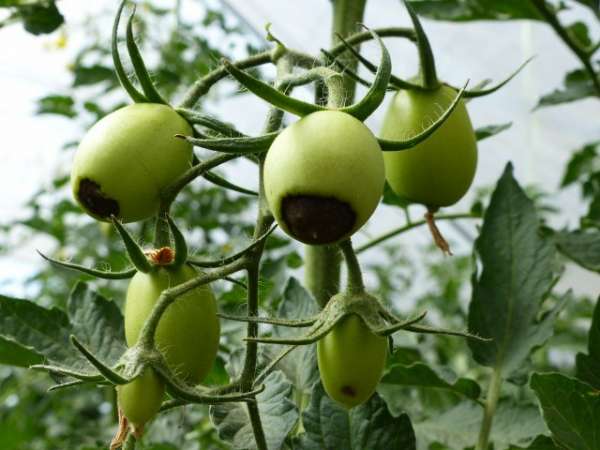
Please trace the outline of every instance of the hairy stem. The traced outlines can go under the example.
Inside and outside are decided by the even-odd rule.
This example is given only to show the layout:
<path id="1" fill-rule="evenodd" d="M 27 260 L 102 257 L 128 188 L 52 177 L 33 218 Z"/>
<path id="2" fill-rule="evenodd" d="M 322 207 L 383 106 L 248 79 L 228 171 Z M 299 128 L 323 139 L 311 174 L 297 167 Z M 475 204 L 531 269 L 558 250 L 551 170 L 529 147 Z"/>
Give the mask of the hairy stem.
<path id="1" fill-rule="evenodd" d="M 486 399 L 483 419 L 481 425 L 479 437 L 476 450 L 487 450 L 492 427 L 493 419 L 496 409 L 501 390 L 502 380 L 501 370 L 499 368 L 495 368 L 490 381 Z"/>

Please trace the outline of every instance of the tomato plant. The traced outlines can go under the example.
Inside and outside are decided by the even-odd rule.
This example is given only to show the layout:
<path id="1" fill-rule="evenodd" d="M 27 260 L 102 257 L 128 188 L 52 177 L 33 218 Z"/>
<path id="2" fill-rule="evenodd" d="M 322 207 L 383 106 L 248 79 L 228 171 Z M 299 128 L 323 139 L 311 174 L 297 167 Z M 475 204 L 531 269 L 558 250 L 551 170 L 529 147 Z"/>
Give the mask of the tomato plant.
<path id="1" fill-rule="evenodd" d="M 171 108 L 165 105 L 148 103 L 140 103 L 124 107 L 104 117 L 89 130 L 81 142 L 75 156 L 71 176 L 71 185 L 74 197 L 86 212 L 97 219 L 108 220 L 113 215 L 126 222 L 138 221 L 149 217 L 157 212 L 160 200 L 160 191 L 172 182 L 191 166 L 191 145 L 175 138 L 175 134 L 189 134 L 191 129 L 188 123 Z"/>
<path id="2" fill-rule="evenodd" d="M 539 107 L 600 95 L 595 36 L 581 21 L 564 28 L 561 17 L 567 5 L 600 13 L 595 2 L 567 0 L 557 8 L 548 1 L 494 2 L 476 0 L 451 7 L 414 0 L 405 2 L 412 25 L 360 30 L 367 0 L 333 0 L 333 43 L 316 56 L 293 48 L 267 27 L 265 46 L 242 56 L 224 46 L 214 49 L 209 27 L 232 27 L 224 15 L 208 14 L 200 21 L 180 1 L 174 13 L 149 1 L 141 18 L 130 1 L 121 2 L 114 19 L 110 49 L 95 44 L 76 57 L 74 87 L 101 83 L 105 94 L 47 96 L 39 108 L 69 117 L 83 111 L 98 117 L 77 149 L 72 172 L 72 192 L 85 211 L 103 223 L 75 220 L 83 213 L 65 198 L 69 176 L 54 181 L 50 203 L 42 191 L 29 204 L 32 215 L 0 229 L 43 230 L 59 244 L 54 257 L 41 254 L 52 266 L 69 271 L 61 276 L 45 268 L 31 278 L 37 290 L 30 301 L 0 295 L 0 363 L 49 373 L 47 378 L 10 368 L 0 371 L 0 448 L 96 448 L 114 435 L 111 449 L 143 447 L 276 450 L 503 449 L 596 449 L 593 430 L 599 411 L 600 306 L 595 298 L 570 292 L 564 287 L 574 284 L 567 261 L 600 273 L 597 172 L 598 142 L 589 143 L 571 157 L 562 186 L 580 185 L 588 211 L 571 231 L 546 205 L 553 199 L 517 182 L 518 165 L 506 164 L 494 187 L 479 186 L 472 207 L 438 214 L 436 220 L 459 221 L 463 242 L 454 258 L 444 258 L 403 235 L 427 224 L 438 246 L 450 255 L 449 247 L 433 221 L 438 209 L 454 205 L 471 186 L 476 169 L 478 141 L 508 129 L 509 124 L 473 128 L 465 103 L 498 91 L 521 70 L 495 85 L 462 88 L 439 81 L 432 49 L 416 12 L 434 19 L 471 20 L 527 19 L 550 25 L 583 65 L 566 77 L 565 86 L 541 99 Z M 243 133 L 226 112 L 221 118 L 207 113 L 206 100 L 219 98 L 221 82 L 228 79 L 270 106 L 262 132 Z M 417 46 L 420 75 L 406 80 L 394 74 L 405 59 L 390 55 L 386 42 L 397 37 Z M 388 95 L 391 101 L 380 136 L 373 134 L 383 103 Z M 412 202 L 426 206 L 425 220 L 414 220 Z M 147 17 L 175 21 L 168 33 Z M 366 58 L 362 45 L 378 49 L 376 63 Z M 116 89 L 122 89 L 134 104 L 124 107 Z M 30 10 L 12 5 L 14 21 Z M 314 94 L 314 102 L 296 94 L 299 87 Z M 152 53 L 153 68 L 148 68 L 142 51 Z M 109 52 L 115 68 L 103 66 Z M 134 33 L 140 25 L 144 48 Z M 355 100 L 356 83 L 364 88 Z M 119 21 L 129 11 L 127 25 Z"/>
<path id="3" fill-rule="evenodd" d="M 323 111 L 310 114 L 288 127 L 274 140 L 267 154 L 264 171 L 266 196 L 278 224 L 291 236 L 302 242 L 310 244 L 329 244 L 337 242 L 351 235 L 365 223 L 374 211 L 382 195 L 384 182 L 384 171 L 382 155 L 377 141 L 369 129 L 358 120 L 348 114 L 335 111 Z"/>
<path id="4" fill-rule="evenodd" d="M 323 338 L 319 340 L 317 346 L 319 369 L 323 386 L 330 397 L 349 408 L 356 406 L 368 400 L 372 395 L 379 382 L 383 372 L 386 360 L 388 343 L 386 338 L 374 335 L 365 325 L 359 316 L 352 315 L 344 318 Z"/>

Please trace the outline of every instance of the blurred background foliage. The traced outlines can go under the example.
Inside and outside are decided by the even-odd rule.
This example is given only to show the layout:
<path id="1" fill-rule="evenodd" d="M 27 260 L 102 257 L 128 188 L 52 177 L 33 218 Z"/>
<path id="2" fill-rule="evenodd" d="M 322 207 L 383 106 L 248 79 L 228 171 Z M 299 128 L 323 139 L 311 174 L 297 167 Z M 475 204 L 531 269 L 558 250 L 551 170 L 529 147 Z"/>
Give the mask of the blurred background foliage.
<path id="1" fill-rule="evenodd" d="M 47 375 L 0 365 L 0 449 L 103 449 L 115 430 L 114 394 L 112 389 L 91 387 L 47 393 L 51 381 Z M 255 52 L 262 46 L 227 8 L 214 8 L 214 2 L 201 1 L 204 9 L 202 22 L 189 22 L 176 10 L 160 8 L 152 1 L 138 2 L 137 28 L 145 58 L 162 93 L 172 99 L 180 97 L 183 90 L 211 69 L 224 56 L 236 58 Z M 404 313 L 408 306 L 417 310 L 428 309 L 432 321 L 450 328 L 462 328 L 466 322 L 473 261 L 468 253 L 445 259 L 433 246 L 424 247 L 419 261 L 409 258 L 403 250 L 401 238 L 384 244 L 365 266 L 369 284 L 382 299 L 396 298 L 398 292 L 409 292 L 417 280 L 428 280 L 406 304 L 390 306 Z M 48 186 L 44 186 L 26 204 L 27 217 L 0 225 L 0 245 L 5 255 L 33 235 L 45 235 L 56 244 L 52 256 L 89 265 L 122 269 L 127 263 L 122 244 L 111 228 L 85 217 L 70 198 L 67 169 Z M 87 40 L 78 44 L 79 50 L 71 65 L 72 84 L 68 92 L 50 92 L 39 100 L 37 114 L 60 114 L 82 124 L 82 130 L 127 102 L 111 67 L 109 29 L 97 27 L 98 18 L 92 18 L 85 24 Z M 182 225 L 194 253 L 212 259 L 243 247 L 252 230 L 255 201 L 250 197 L 223 190 L 201 180 L 185 189 L 173 212 Z M 569 303 L 557 323 L 555 335 L 547 346 L 535 353 L 522 374 L 527 374 L 532 365 L 539 371 L 554 370 L 573 374 L 575 353 L 585 350 L 589 324 L 595 300 L 583 297 Z M 195 406 L 161 415 L 151 427 L 146 449 L 223 449 L 231 447 L 219 440 L 215 428 L 210 424 L 207 407 Z M 464 341 L 447 337 L 409 336 L 402 334 L 395 339 L 398 349 L 388 364 L 425 361 L 451 378 L 453 373 L 481 380 L 483 370 L 472 363 Z M 528 1 L 451 0 L 413 1 L 417 13 L 433 19 L 458 21 L 483 20 L 542 19 Z M 379 391 L 395 414 L 406 410 L 414 421 L 425 423 L 451 408 L 446 419 L 451 423 L 451 412 L 459 408 L 463 419 L 470 408 L 457 401 L 457 392 L 387 385 Z M 600 142 L 592 142 L 572 152 L 572 158 L 564 172 L 562 187 L 577 185 L 588 210 L 581 223 L 592 228 L 600 223 Z M 268 242 L 268 250 L 262 266 L 262 308 L 270 313 L 277 309 L 287 277 L 298 274 L 302 261 L 299 247 L 277 233 Z M 70 30 L 60 11 L 60 1 L 0 0 L 0 8 L 9 11 L 0 26 L 21 26 L 34 35 Z M 26 282 L 37 304 L 64 308 L 73 284 L 83 277 L 45 265 Z M 564 85 L 540 99 L 540 107 L 596 96 L 589 74 L 583 69 L 566 74 Z M 226 364 L 234 361 L 239 349 L 240 326 L 229 323 L 225 325 L 219 361 L 209 378 L 214 383 L 227 382 Z M 245 294 L 241 286 L 222 281 L 215 285 L 222 309 L 236 310 Z M 110 282 L 86 279 L 94 288 L 120 304 L 127 281 Z M 514 400 L 533 405 L 532 392 L 524 387 L 526 377 L 513 376 L 506 388 Z M 584 22 L 568 25 L 569 36 L 589 46 L 594 46 Z M 545 193 L 533 186 L 529 189 L 543 219 L 555 212 L 545 206 Z M 144 242 L 150 242 L 151 223 L 142 223 L 130 228 Z M 209 27 L 229 36 L 225 46 L 206 38 Z M 235 89 L 214 89 L 210 94 L 212 102 L 238 93 Z M 491 189 L 483 189 L 473 208 L 479 211 L 488 203 Z M 580 0 L 579 5 L 598 14 L 598 1 Z M 67 142 L 64 152 L 73 152 L 78 142 Z M 573 2 L 557 2 L 557 9 L 574 7 Z"/>

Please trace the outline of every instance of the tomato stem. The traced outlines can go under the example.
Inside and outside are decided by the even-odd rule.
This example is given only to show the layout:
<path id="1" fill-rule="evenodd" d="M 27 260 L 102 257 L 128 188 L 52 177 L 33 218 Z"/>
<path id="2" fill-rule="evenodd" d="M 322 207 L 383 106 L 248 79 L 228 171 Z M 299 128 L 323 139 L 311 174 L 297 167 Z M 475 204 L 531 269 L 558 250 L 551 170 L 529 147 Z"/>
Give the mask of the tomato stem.
<path id="1" fill-rule="evenodd" d="M 476 450 L 487 450 L 494 416 L 501 390 L 502 380 L 501 370 L 499 368 L 495 368 L 492 374 L 485 403 L 484 414 L 480 430 L 479 438 Z"/>
<path id="2" fill-rule="evenodd" d="M 364 293 L 364 284 L 360 267 L 356 254 L 352 246 L 351 240 L 347 239 L 339 244 L 345 259 L 347 270 L 347 291 L 352 294 L 360 293 Z"/>

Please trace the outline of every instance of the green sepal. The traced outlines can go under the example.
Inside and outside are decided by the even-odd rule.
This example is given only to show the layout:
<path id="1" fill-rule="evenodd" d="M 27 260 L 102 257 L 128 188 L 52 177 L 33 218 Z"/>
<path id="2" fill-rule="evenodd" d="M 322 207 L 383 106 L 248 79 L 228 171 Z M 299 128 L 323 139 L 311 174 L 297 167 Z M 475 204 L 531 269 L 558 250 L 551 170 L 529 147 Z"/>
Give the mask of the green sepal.
<path id="1" fill-rule="evenodd" d="M 37 364 L 29 367 L 29 369 L 34 370 L 44 371 L 53 374 L 64 377 L 70 377 L 85 382 L 98 382 L 103 380 L 103 377 L 100 375 L 93 375 L 75 371 L 67 368 L 57 366 L 42 364 Z"/>
<path id="2" fill-rule="evenodd" d="M 136 272 L 135 268 L 117 272 L 107 271 L 89 268 L 78 264 L 65 262 L 54 259 L 45 255 L 38 250 L 37 249 L 38 254 L 47 261 L 54 265 L 64 269 L 71 270 L 79 272 L 96 277 L 97 278 L 114 280 L 123 279 L 128 279 L 134 276 Z"/>
<path id="3" fill-rule="evenodd" d="M 208 181 L 218 186 L 240 193 L 253 196 L 259 196 L 258 192 L 239 186 L 212 172 L 207 170 L 202 176 Z"/>
<path id="4" fill-rule="evenodd" d="M 371 86 L 363 98 L 358 102 L 348 107 L 342 108 L 340 110 L 353 116 L 362 121 L 369 117 L 381 104 L 385 96 L 390 79 L 391 73 L 391 59 L 388 51 L 380 37 L 374 31 L 369 30 L 379 45 L 381 50 L 381 60 L 373 82 Z"/>
<path id="5" fill-rule="evenodd" d="M 516 75 L 520 73 L 522 70 L 535 56 L 532 56 L 525 61 L 512 73 L 506 78 L 502 81 L 495 85 L 488 88 L 483 89 L 465 90 L 464 98 L 475 98 L 485 96 L 495 92 L 500 89 L 513 79 Z"/>
<path id="6" fill-rule="evenodd" d="M 411 138 L 400 141 L 390 140 L 378 138 L 379 143 L 382 151 L 399 151 L 409 149 L 413 147 L 426 139 L 438 129 L 446 120 L 454 110 L 461 100 L 467 84 L 457 93 L 457 94 L 451 105 L 449 107 L 436 121 L 420 133 Z"/>
<path id="7" fill-rule="evenodd" d="M 484 337 L 464 331 L 447 329 L 431 327 L 423 325 L 411 325 L 403 327 L 405 330 L 416 333 L 427 334 L 436 334 L 450 336 L 462 337 L 475 340 L 486 342 L 490 342 L 494 339 Z"/>
<path id="8" fill-rule="evenodd" d="M 416 41 L 418 49 L 422 82 L 424 87 L 428 89 L 435 89 L 441 85 L 437 77 L 434 55 L 429 41 L 417 15 L 410 4 L 404 0 L 402 0 L 413 24 L 416 36 Z"/>
<path id="9" fill-rule="evenodd" d="M 176 268 L 183 266 L 187 262 L 188 256 L 188 247 L 185 238 L 169 214 L 167 218 L 173 239 L 174 244 L 175 256 L 172 265 Z"/>
<path id="10" fill-rule="evenodd" d="M 81 386 L 82 385 L 94 383 L 92 384 L 96 385 L 110 385 L 105 381 L 101 381 L 103 380 L 93 382 L 80 380 L 71 381 L 54 385 L 48 388 L 47 392 L 51 392 L 68 388 Z"/>
<path id="11" fill-rule="evenodd" d="M 197 138 L 190 136 L 186 136 L 177 134 L 175 137 L 185 140 L 195 146 L 224 153 L 241 154 L 248 154 L 264 152 L 268 149 L 279 133 L 278 131 L 255 137 L 237 137 L 215 138 Z"/>
<path id="12" fill-rule="evenodd" d="M 361 63 L 371 72 L 376 73 L 378 67 L 362 55 L 345 39 L 340 35 L 338 35 L 338 38 L 341 42 L 352 54 Z M 403 89 L 410 90 L 418 90 L 422 91 L 426 88 L 417 84 L 411 83 L 402 79 L 391 74 L 390 77 L 390 86 L 391 90 Z M 327 52 L 330 58 L 334 56 L 331 53 Z"/>
<path id="13" fill-rule="evenodd" d="M 131 380 L 126 379 L 116 372 L 111 368 L 107 366 L 103 363 L 97 358 L 80 342 L 77 339 L 74 335 L 70 335 L 70 339 L 72 343 L 82 354 L 100 373 L 105 379 L 116 385 L 121 385 L 129 383 Z"/>
<path id="14" fill-rule="evenodd" d="M 209 116 L 193 110 L 183 108 L 179 108 L 175 111 L 185 118 L 189 123 L 207 128 L 227 137 L 245 137 L 245 135 L 228 124 L 217 119 L 211 116 Z"/>
<path id="15" fill-rule="evenodd" d="M 153 84 L 135 40 L 133 32 L 133 21 L 135 14 L 135 4 L 133 10 L 128 22 L 126 33 L 126 43 L 135 73 L 139 81 L 146 98 L 151 102 L 155 103 L 168 104 L 162 97 Z"/>
<path id="16" fill-rule="evenodd" d="M 261 81 L 245 72 L 239 69 L 228 61 L 224 59 L 223 63 L 226 70 L 241 84 L 253 93 L 277 108 L 302 117 L 314 112 L 326 110 L 325 107 L 302 101 L 286 95 L 270 85 Z"/>
<path id="17" fill-rule="evenodd" d="M 352 70 L 346 65 L 340 61 L 332 54 L 328 51 L 324 49 L 320 49 L 321 53 L 324 55 L 326 63 L 336 66 L 340 70 L 342 74 L 347 76 L 365 87 L 370 88 L 372 83 L 359 76 L 356 72 Z M 376 67 L 373 65 L 373 66 L 376 72 Z"/>
<path id="18" fill-rule="evenodd" d="M 206 268 L 214 268 L 223 266 L 233 262 L 239 259 L 265 241 L 268 237 L 277 227 L 277 225 L 273 225 L 270 229 L 261 236 L 246 247 L 238 252 L 228 257 L 223 258 L 216 260 L 208 261 L 204 261 L 196 260 L 192 258 L 188 260 L 189 264 L 199 267 Z"/>
<path id="19" fill-rule="evenodd" d="M 223 313 L 219 313 L 217 314 L 220 318 L 234 321 L 249 323 L 266 324 L 295 328 L 300 328 L 312 326 L 318 319 L 317 317 L 295 320 L 277 318 L 253 316 L 243 316 L 231 315 Z"/>
<path id="20" fill-rule="evenodd" d="M 128 77 L 121 61 L 118 49 L 118 28 L 123 10 L 127 0 L 123 0 L 120 4 L 113 24 L 111 50 L 113 62 L 118 80 L 133 101 L 137 103 L 141 103 L 148 102 L 148 99 L 140 92 L 137 89 L 131 82 Z"/>
<path id="21" fill-rule="evenodd" d="M 126 248 L 129 257 L 132 263 L 137 270 L 144 273 L 148 273 L 153 269 L 152 265 L 148 260 L 143 250 L 136 242 L 126 229 L 118 220 L 116 217 L 112 216 L 112 222 L 122 239 Z"/>

